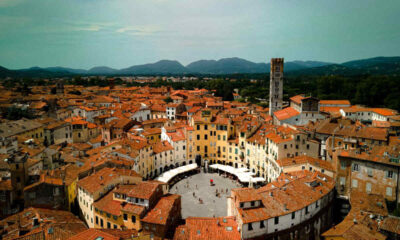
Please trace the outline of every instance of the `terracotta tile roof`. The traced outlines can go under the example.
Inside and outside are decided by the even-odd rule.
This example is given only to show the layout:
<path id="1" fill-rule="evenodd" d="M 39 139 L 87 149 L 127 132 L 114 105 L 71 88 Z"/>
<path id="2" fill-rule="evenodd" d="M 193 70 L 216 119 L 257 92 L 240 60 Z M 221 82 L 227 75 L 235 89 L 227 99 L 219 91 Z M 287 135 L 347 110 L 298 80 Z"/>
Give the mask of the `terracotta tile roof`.
<path id="1" fill-rule="evenodd" d="M 97 172 L 78 181 L 78 186 L 79 186 L 83 188 L 92 194 L 97 191 L 99 190 L 110 181 L 115 178 L 119 178 L 121 175 L 123 176 L 142 177 L 134 171 L 132 170 L 113 168 L 103 168 Z"/>
<path id="2" fill-rule="evenodd" d="M 305 97 L 304 94 L 299 94 L 301 95 L 297 95 L 290 98 L 290 100 L 298 104 L 301 104 L 302 99 L 306 98 Z"/>
<path id="3" fill-rule="evenodd" d="M 55 185 L 59 186 L 63 186 L 64 184 L 63 180 L 59 177 L 59 178 L 49 176 L 45 174 L 41 174 L 40 176 L 40 180 L 39 181 L 25 187 L 24 190 L 24 191 L 28 191 L 35 187 L 40 185 L 43 184 Z"/>
<path id="4" fill-rule="evenodd" d="M 161 128 L 148 128 L 150 129 L 145 129 L 142 133 L 142 135 L 146 136 L 151 135 L 157 134 L 161 134 Z"/>
<path id="5" fill-rule="evenodd" d="M 301 171 L 281 174 L 276 181 L 270 183 L 263 187 L 256 190 L 250 188 L 251 195 L 258 195 L 259 200 L 261 197 L 262 206 L 254 208 L 238 208 L 239 215 L 237 216 L 245 223 L 256 222 L 274 217 L 288 214 L 292 212 L 297 211 L 313 203 L 332 191 L 334 187 L 334 183 L 333 179 L 321 173 L 315 172 L 313 173 L 305 170 Z M 243 194 L 246 200 L 257 199 L 255 196 L 248 199 L 246 199 L 246 194 Z M 238 190 L 232 189 L 233 195 Z M 241 201 L 239 198 L 237 201 Z"/>
<path id="6" fill-rule="evenodd" d="M 258 194 L 257 193 L 255 189 L 251 188 L 237 188 L 231 190 L 234 192 L 238 202 L 249 202 L 253 201 L 262 200 L 262 196 Z"/>
<path id="7" fill-rule="evenodd" d="M 126 205 L 122 205 L 121 211 L 124 212 L 141 216 L 143 215 L 145 211 L 145 208 L 146 207 L 133 204 L 124 204 Z"/>
<path id="8" fill-rule="evenodd" d="M 203 218 L 197 217 L 187 217 L 186 220 L 186 224 L 178 227 L 175 232 L 174 240 L 228 240 L 237 240 L 241 239 L 240 233 L 238 232 L 237 227 L 238 227 L 234 217 Z"/>
<path id="9" fill-rule="evenodd" d="M 350 106 L 351 104 L 349 100 L 320 100 L 320 105 L 348 105 Z"/>
<path id="10" fill-rule="evenodd" d="M 378 114 L 385 116 L 393 116 L 398 114 L 397 111 L 391 109 L 383 108 L 373 108 L 372 111 Z"/>
<path id="11" fill-rule="evenodd" d="M 146 181 L 133 185 L 122 185 L 115 189 L 114 191 L 119 193 L 124 194 L 129 197 L 131 197 L 143 199 L 149 199 L 155 194 L 159 191 L 159 186 L 164 184 L 156 181 Z"/>
<path id="12" fill-rule="evenodd" d="M 155 118 L 157 119 L 152 119 L 143 121 L 142 124 L 143 125 L 158 123 L 164 123 L 168 121 L 168 119 L 166 118 Z"/>
<path id="13" fill-rule="evenodd" d="M 69 238 L 69 240 L 94 240 L 98 239 L 107 240 L 120 240 L 120 238 L 104 232 L 100 230 L 96 229 L 89 229 L 77 235 L 76 235 Z"/>
<path id="14" fill-rule="evenodd" d="M 367 161 L 376 162 L 392 165 L 397 166 L 399 166 L 400 163 L 398 161 L 394 161 L 391 159 L 399 159 L 400 157 L 400 146 L 398 145 L 389 146 L 391 145 L 387 146 L 371 146 L 366 149 L 343 150 L 339 153 L 339 157 L 350 158 Z"/>
<path id="15" fill-rule="evenodd" d="M 168 141 L 162 141 L 158 142 L 154 144 L 153 145 L 153 152 L 157 154 L 163 152 L 167 151 L 171 151 L 174 150 L 174 149 Z"/>
<path id="16" fill-rule="evenodd" d="M 174 142 L 186 140 L 185 133 L 180 129 L 175 130 L 177 131 L 172 132 L 168 132 L 167 135 L 170 136 L 172 141 Z"/>
<path id="17" fill-rule="evenodd" d="M 240 217 L 245 225 L 246 223 L 263 221 L 272 217 L 267 209 L 263 207 L 255 207 L 257 208 L 252 208 L 246 209 L 238 208 L 239 219 Z"/>
<path id="18" fill-rule="evenodd" d="M 326 237 L 341 237 L 345 239 L 352 239 L 356 240 L 361 239 L 361 240 L 374 239 L 380 240 L 386 239 L 386 236 L 378 232 L 378 223 L 374 219 L 370 218 L 370 214 L 376 214 L 380 216 L 386 217 L 388 212 L 387 213 L 386 203 L 383 196 L 374 194 L 368 194 L 363 192 L 359 192 L 353 191 L 350 196 L 351 210 L 342 222 L 323 233 L 321 236 Z"/>
<path id="19" fill-rule="evenodd" d="M 167 224 L 167 221 L 171 216 L 173 214 L 178 210 L 173 208 L 175 206 L 175 202 L 180 201 L 180 195 L 169 195 L 161 198 L 155 206 L 147 214 L 142 220 L 144 222 L 155 224 L 163 225 Z"/>
<path id="20" fill-rule="evenodd" d="M 296 116 L 300 114 L 301 113 L 291 107 L 288 107 L 281 110 L 279 110 L 273 113 L 275 117 L 279 120 L 283 120 L 291 118 Z"/>
<path id="21" fill-rule="evenodd" d="M 12 239 L 44 239 L 39 237 L 45 235 L 47 239 L 66 239 L 71 236 L 87 229 L 84 223 L 77 217 L 71 213 L 66 211 L 55 210 L 36 208 L 25 208 L 23 211 L 8 217 L 0 221 L 0 234 L 5 240 Z M 34 217 L 38 219 L 38 225 L 34 227 L 33 222 Z M 49 234 L 47 230 L 52 228 L 53 234 Z"/>
<path id="22" fill-rule="evenodd" d="M 113 215 L 116 216 L 120 216 L 122 213 L 122 211 L 140 215 L 145 211 L 145 207 L 143 206 L 137 205 L 116 200 L 113 200 L 113 195 L 116 190 L 113 190 L 103 197 L 94 203 L 94 207 L 100 210 Z"/>
<path id="23" fill-rule="evenodd" d="M 300 155 L 302 156 L 298 156 L 287 158 L 285 158 L 278 160 L 277 161 L 280 166 L 285 167 L 296 165 L 300 165 L 303 164 L 308 163 L 315 166 L 320 167 L 327 170 L 332 171 L 336 171 L 330 162 L 304 155 Z"/>

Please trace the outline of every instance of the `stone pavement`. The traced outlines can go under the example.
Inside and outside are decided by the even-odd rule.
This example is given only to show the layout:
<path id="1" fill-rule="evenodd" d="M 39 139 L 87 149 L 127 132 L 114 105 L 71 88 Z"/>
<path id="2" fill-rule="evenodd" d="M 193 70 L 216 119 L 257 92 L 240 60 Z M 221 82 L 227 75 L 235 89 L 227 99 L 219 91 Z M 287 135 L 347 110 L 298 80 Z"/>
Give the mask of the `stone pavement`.
<path id="1" fill-rule="evenodd" d="M 241 187 L 240 185 L 235 182 L 216 173 L 201 173 L 194 175 L 180 181 L 171 187 L 170 193 L 182 195 L 182 217 L 186 218 L 190 216 L 201 217 L 210 217 L 227 216 L 227 197 L 230 196 L 230 189 Z M 219 193 L 223 188 L 223 194 L 216 198 L 216 190 L 217 188 Z M 214 179 L 214 186 L 210 186 L 210 179 Z M 203 204 L 199 204 L 199 198 L 203 199 Z M 193 192 L 195 193 L 195 197 L 193 196 Z M 226 193 L 226 188 L 229 191 Z"/>

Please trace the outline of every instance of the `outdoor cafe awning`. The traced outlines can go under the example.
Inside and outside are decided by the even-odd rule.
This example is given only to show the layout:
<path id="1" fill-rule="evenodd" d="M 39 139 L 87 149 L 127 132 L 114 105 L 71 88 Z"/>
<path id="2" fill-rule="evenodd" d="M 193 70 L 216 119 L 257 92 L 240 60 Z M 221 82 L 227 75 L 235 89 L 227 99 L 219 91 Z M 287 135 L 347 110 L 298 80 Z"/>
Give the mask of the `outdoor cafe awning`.
<path id="1" fill-rule="evenodd" d="M 196 163 L 192 163 L 194 164 L 191 164 L 179 167 L 165 172 L 159 176 L 156 180 L 167 183 L 173 178 L 178 175 L 195 169 L 198 167 Z"/>

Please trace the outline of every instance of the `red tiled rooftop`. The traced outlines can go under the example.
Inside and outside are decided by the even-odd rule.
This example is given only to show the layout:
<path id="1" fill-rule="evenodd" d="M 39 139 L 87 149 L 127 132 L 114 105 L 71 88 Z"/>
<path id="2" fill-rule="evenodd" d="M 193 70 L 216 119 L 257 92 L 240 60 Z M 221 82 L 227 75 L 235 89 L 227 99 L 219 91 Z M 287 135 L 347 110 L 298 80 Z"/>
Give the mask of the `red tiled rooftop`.
<path id="1" fill-rule="evenodd" d="M 300 114 L 301 113 L 291 107 L 288 107 L 281 110 L 279 110 L 273 113 L 278 120 L 285 120 L 296 116 Z"/>

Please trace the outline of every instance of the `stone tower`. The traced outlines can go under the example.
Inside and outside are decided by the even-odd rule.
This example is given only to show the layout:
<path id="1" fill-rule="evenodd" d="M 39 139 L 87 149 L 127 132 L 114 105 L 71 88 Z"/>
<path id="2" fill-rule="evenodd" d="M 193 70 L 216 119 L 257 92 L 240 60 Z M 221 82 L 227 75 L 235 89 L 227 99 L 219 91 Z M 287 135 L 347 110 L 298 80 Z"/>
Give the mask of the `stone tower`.
<path id="1" fill-rule="evenodd" d="M 283 75 L 284 59 L 282 58 L 273 58 L 271 59 L 270 80 L 270 84 L 269 105 L 269 114 L 272 116 L 275 111 L 280 110 L 282 109 L 283 89 Z"/>
<path id="2" fill-rule="evenodd" d="M 64 84 L 63 80 L 58 80 L 56 84 L 56 93 L 57 95 L 61 94 L 60 95 L 64 94 Z"/>

